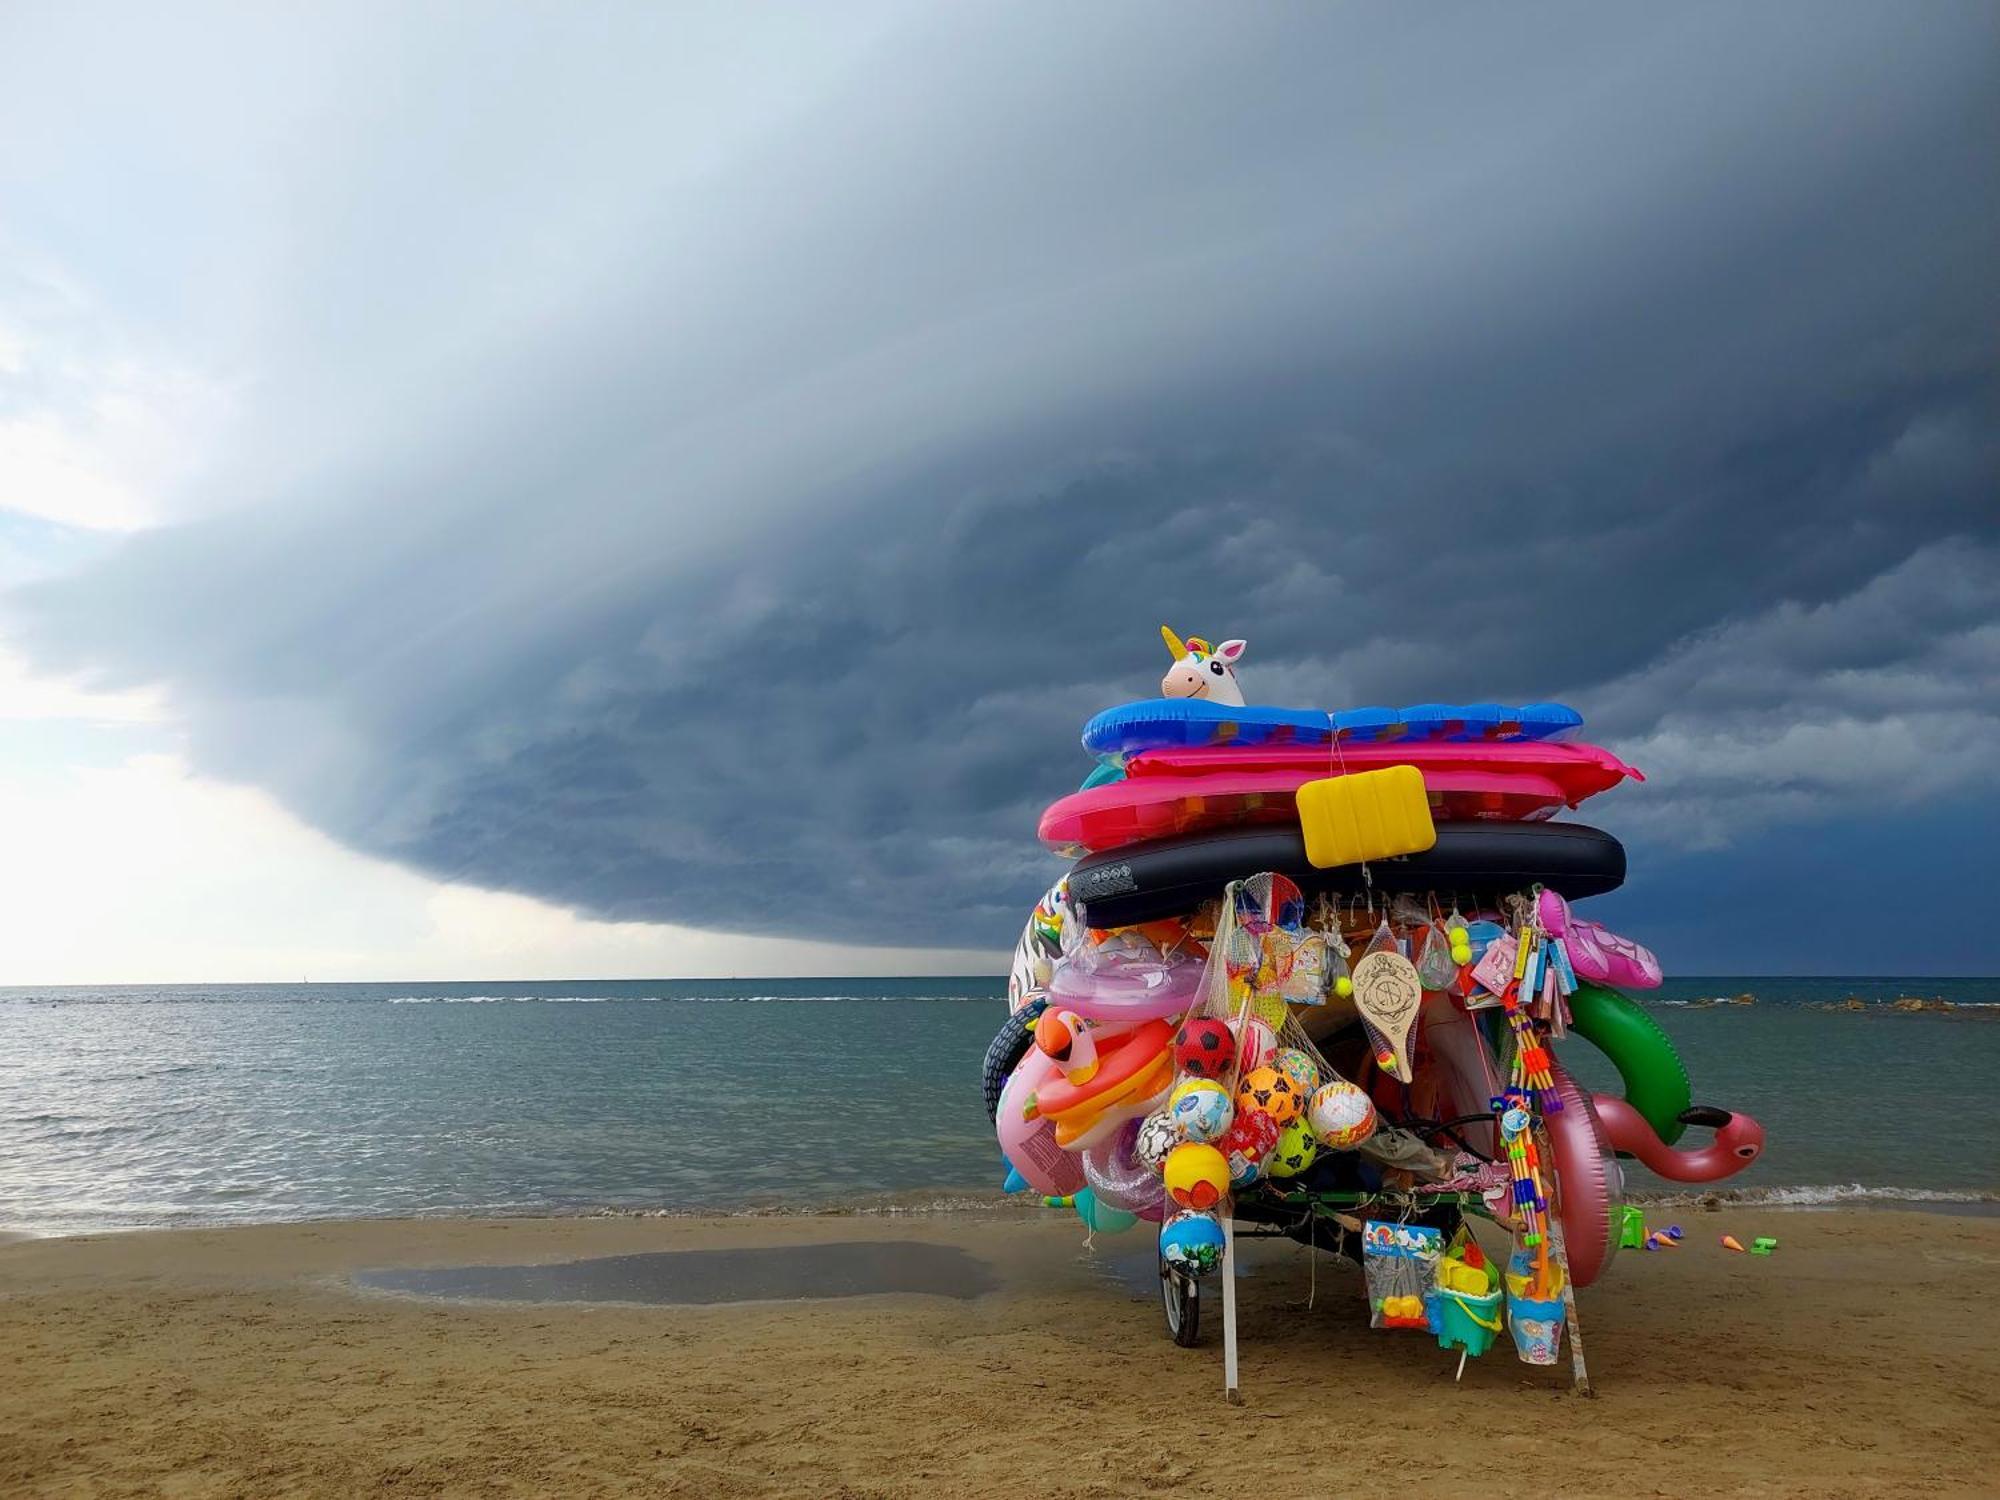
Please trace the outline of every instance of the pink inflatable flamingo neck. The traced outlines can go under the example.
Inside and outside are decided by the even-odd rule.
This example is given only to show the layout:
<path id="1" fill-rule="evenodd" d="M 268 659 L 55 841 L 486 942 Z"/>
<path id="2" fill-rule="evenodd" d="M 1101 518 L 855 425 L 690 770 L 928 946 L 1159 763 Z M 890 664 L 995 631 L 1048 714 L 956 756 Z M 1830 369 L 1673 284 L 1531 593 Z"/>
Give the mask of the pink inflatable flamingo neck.
<path id="1" fill-rule="evenodd" d="M 1703 1108 L 1687 1111 L 1682 1117 L 1690 1124 L 1711 1126 L 1716 1133 L 1709 1146 L 1691 1150 L 1667 1146 L 1638 1111 L 1620 1097 L 1596 1093 L 1590 1101 L 1614 1149 L 1634 1156 L 1657 1175 L 1676 1182 L 1712 1182 L 1722 1180 L 1744 1169 L 1762 1153 L 1765 1133 L 1757 1121 L 1745 1114 Z"/>

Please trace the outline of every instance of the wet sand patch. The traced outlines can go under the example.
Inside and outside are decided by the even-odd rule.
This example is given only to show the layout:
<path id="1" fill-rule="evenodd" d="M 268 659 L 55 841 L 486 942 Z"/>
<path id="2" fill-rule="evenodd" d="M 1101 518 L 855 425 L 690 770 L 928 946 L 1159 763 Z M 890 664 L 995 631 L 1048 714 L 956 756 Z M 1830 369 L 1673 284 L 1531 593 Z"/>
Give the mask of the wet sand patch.
<path id="1" fill-rule="evenodd" d="M 855 1241 L 832 1243 L 662 1251 L 543 1264 L 380 1269 L 357 1272 L 354 1282 L 365 1289 L 452 1300 L 707 1305 L 744 1302 L 828 1299 L 877 1295 L 927 1295 L 969 1300 L 999 1289 L 1001 1282 L 987 1262 L 957 1246 L 911 1241 Z"/>

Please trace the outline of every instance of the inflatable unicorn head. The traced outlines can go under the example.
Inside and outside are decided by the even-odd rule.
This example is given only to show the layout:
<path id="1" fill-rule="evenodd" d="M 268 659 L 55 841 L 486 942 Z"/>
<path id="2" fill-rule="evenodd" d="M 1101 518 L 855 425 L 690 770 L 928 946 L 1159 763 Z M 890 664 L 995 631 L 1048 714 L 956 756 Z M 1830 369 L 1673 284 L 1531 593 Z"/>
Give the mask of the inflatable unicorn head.
<path id="1" fill-rule="evenodd" d="M 1212 647 L 1200 637 L 1191 637 L 1184 642 L 1167 626 L 1163 625 L 1160 632 L 1175 662 L 1162 680 L 1161 691 L 1163 697 L 1202 699 L 1229 706 L 1244 706 L 1245 701 L 1233 670 L 1246 649 L 1246 641 L 1234 638 Z"/>

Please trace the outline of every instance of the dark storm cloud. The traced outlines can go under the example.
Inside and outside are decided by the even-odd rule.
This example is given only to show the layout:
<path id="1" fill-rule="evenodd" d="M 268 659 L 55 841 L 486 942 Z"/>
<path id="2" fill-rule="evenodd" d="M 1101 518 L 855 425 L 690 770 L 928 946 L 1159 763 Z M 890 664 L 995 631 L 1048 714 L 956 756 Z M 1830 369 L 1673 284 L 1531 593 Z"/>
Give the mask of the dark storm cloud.
<path id="1" fill-rule="evenodd" d="M 265 785 L 339 838 L 433 872 L 628 917 L 877 941 L 1003 944 L 1053 867 L 1031 841 L 1036 812 L 1086 770 L 1074 736 L 1090 711 L 1150 691 L 1166 661 L 1153 627 L 1249 637 L 1252 695 L 1298 704 L 1566 694 L 1658 778 L 1611 804 L 1640 843 L 1718 846 L 1762 826 L 1876 807 L 1884 781 L 1917 800 L 1966 795 L 1994 749 L 2000 476 L 1994 17 L 1978 8 L 1814 7 L 1553 13 L 1532 29 L 1479 10 L 1401 18 L 1349 14 L 1019 10 L 890 18 L 685 181 L 647 177 L 641 153 L 610 147 L 633 174 L 581 205 L 573 285 L 530 247 L 484 246 L 475 285 L 433 251 L 398 274 L 407 229 L 323 207 L 331 242 L 271 337 L 267 436 L 214 476 L 246 509 L 134 540 L 89 573 L 15 598 L 14 628 L 46 665 L 171 686 L 205 769 Z M 539 184 L 456 171 L 418 218 L 515 224 Z M 427 362 L 418 333 L 485 309 L 501 326 Z M 416 100 L 404 133 L 418 162 L 449 154 L 445 122 Z M 512 256 L 531 257 L 532 309 L 502 296 Z M 564 76 L 623 75 L 610 57 L 549 61 Z M 354 264 L 387 276 L 382 308 L 354 295 Z M 615 222 L 616 253 L 582 231 Z M 344 185 L 374 211 L 369 173 Z"/>

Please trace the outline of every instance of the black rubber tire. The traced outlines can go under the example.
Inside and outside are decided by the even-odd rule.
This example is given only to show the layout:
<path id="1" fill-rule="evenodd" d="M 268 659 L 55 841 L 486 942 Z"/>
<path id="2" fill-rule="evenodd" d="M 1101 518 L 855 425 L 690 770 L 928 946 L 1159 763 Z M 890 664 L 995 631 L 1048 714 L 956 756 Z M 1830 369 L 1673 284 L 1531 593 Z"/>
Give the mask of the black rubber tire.
<path id="1" fill-rule="evenodd" d="M 1433 891 L 1473 900 L 1520 891 L 1538 883 L 1574 900 L 1616 889 L 1625 880 L 1626 862 L 1623 846 L 1613 836 L 1582 824 L 1545 822 L 1463 822 L 1438 824 L 1436 846 L 1423 853 L 1370 862 L 1366 880 L 1359 864 L 1318 870 L 1306 858 L 1302 832 L 1294 827 L 1248 827 L 1199 833 L 1092 854 L 1077 862 L 1067 880 L 1071 898 L 1090 927 L 1112 928 L 1184 914 L 1218 895 L 1227 882 L 1269 870 L 1290 876 L 1305 893 Z"/>
<path id="2" fill-rule="evenodd" d="M 1169 1335 L 1180 1347 L 1193 1347 L 1198 1344 L 1200 1335 L 1200 1310 L 1199 1281 L 1168 1267 L 1162 1257 L 1159 1267 L 1164 1314 Z"/>
<path id="3" fill-rule="evenodd" d="M 1003 1024 L 987 1050 L 983 1066 L 982 1089 L 989 1122 L 996 1122 L 999 1103 L 1007 1078 L 1032 1044 L 1034 1024 L 1046 1007 L 1046 1000 L 1038 998 L 1011 1014 Z"/>

